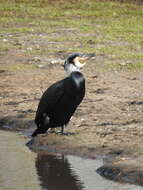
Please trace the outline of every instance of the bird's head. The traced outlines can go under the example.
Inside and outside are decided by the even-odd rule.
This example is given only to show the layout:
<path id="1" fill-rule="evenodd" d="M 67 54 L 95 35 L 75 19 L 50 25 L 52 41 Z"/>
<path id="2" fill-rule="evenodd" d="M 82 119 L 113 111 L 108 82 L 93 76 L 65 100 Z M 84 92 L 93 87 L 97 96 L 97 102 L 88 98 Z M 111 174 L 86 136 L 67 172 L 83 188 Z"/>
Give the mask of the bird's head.
<path id="1" fill-rule="evenodd" d="M 81 71 L 79 70 L 85 65 L 87 60 L 93 57 L 95 57 L 95 54 L 94 53 L 90 54 L 83 54 L 79 53 L 75 53 L 71 55 L 65 60 L 64 67 L 64 68 L 68 74 L 71 74 L 71 72 L 77 71 Z"/>

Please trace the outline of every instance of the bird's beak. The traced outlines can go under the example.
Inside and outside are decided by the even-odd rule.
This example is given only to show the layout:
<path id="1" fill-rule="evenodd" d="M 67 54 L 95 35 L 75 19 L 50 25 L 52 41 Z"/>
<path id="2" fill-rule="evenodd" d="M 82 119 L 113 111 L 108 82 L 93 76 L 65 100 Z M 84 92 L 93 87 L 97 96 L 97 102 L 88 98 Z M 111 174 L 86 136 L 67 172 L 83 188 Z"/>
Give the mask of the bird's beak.
<path id="1" fill-rule="evenodd" d="M 94 57 L 95 57 L 95 53 L 90 53 L 92 54 L 83 54 L 80 58 L 79 56 L 79 61 L 84 62 Z"/>

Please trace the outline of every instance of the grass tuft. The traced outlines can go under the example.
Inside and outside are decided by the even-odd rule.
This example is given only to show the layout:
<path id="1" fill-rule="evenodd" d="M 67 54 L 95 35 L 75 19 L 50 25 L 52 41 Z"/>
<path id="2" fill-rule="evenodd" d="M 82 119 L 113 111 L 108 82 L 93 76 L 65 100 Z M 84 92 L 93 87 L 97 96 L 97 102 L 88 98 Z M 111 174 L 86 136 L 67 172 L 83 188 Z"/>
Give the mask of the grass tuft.
<path id="1" fill-rule="evenodd" d="M 57 0 L 53 1 L 47 0 L 35 0 L 37 1 L 19 0 L 14 1 L 6 0 L 0 0 L 0 34 L 13 33 L 34 33 L 36 38 L 36 33 L 43 33 L 47 34 L 46 41 L 60 42 L 57 47 L 53 46 L 46 50 L 39 49 L 38 54 L 42 54 L 47 52 L 58 51 L 61 47 L 61 51 L 70 52 L 74 51 L 89 52 L 96 52 L 99 54 L 114 55 L 117 59 L 127 61 L 129 59 L 136 63 L 138 68 L 142 68 L 143 40 L 143 26 L 142 22 L 143 14 L 143 6 L 133 3 L 120 3 L 119 1 L 91 0 L 87 1 L 81 0 L 72 0 L 68 1 L 62 0 Z M 76 42 L 78 43 L 69 47 L 63 45 L 67 41 Z M 0 45 L 0 51 L 6 50 L 5 45 Z M 69 29 L 73 29 L 73 34 L 65 31 Z M 56 36 L 49 36 L 53 33 L 62 33 Z M 37 54 L 38 51 L 33 50 L 33 54 Z M 43 37 L 38 36 L 41 40 Z"/>

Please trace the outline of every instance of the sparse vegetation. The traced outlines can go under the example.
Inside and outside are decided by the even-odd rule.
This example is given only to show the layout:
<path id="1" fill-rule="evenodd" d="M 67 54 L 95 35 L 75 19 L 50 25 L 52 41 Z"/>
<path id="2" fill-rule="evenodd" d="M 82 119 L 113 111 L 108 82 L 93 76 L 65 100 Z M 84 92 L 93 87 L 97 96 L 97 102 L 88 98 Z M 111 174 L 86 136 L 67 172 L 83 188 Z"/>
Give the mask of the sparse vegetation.
<path id="1" fill-rule="evenodd" d="M 20 64 L 16 63 L 18 64 L 10 65 L 6 66 L 5 68 L 9 71 L 17 72 L 20 71 L 26 71 L 27 70 L 36 68 L 36 66 L 34 65 L 23 64 L 19 63 Z"/>
<path id="2" fill-rule="evenodd" d="M 32 33 L 37 39 L 41 39 L 44 37 L 36 34 L 45 32 L 47 41 L 58 42 L 63 42 L 55 46 L 47 50 L 53 52 L 59 51 L 58 48 L 66 52 L 78 51 L 83 52 L 96 52 L 99 54 L 115 55 L 118 60 L 125 61 L 131 60 L 134 64 L 133 68 L 142 68 L 143 51 L 142 53 L 143 45 L 143 27 L 142 23 L 143 13 L 143 6 L 140 6 L 134 3 L 121 3 L 117 1 L 100 1 L 96 0 L 84 1 L 83 0 L 77 1 L 66 1 L 62 0 L 53 2 L 44 0 L 30 1 L 25 0 L 9 1 L 0 0 L 0 34 L 2 35 L 12 33 L 10 34 L 18 33 L 22 35 Z M 64 42 L 68 41 L 77 42 L 81 45 L 66 47 L 65 49 Z M 36 51 L 33 47 L 33 56 L 47 51 L 41 46 L 41 50 Z M 74 29 L 76 32 L 70 34 L 66 34 L 65 29 Z M 60 32 L 62 30 L 61 35 L 51 37 L 49 34 L 56 32 Z M 9 49 L 2 44 L 0 46 L 0 52 Z"/>

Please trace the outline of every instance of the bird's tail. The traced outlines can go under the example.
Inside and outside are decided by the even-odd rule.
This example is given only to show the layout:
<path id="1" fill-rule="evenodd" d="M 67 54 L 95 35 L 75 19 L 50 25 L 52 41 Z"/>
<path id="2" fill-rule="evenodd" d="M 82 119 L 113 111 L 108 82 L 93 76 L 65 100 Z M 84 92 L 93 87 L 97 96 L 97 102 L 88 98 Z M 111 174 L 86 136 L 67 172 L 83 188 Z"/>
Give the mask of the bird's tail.
<path id="1" fill-rule="evenodd" d="M 42 128 L 37 128 L 33 133 L 31 136 L 34 137 L 38 135 L 39 134 L 41 134 L 46 133 L 47 129 L 46 127 L 46 129 L 44 128 L 40 129 Z"/>
<path id="2" fill-rule="evenodd" d="M 39 124 L 37 120 L 35 118 L 35 122 L 37 126 L 37 129 L 33 132 L 32 137 L 37 136 L 39 134 L 47 133 L 46 132 L 50 127 L 49 121 L 50 121 L 49 117 L 45 114 L 44 113 L 42 120 L 40 124 Z"/>

